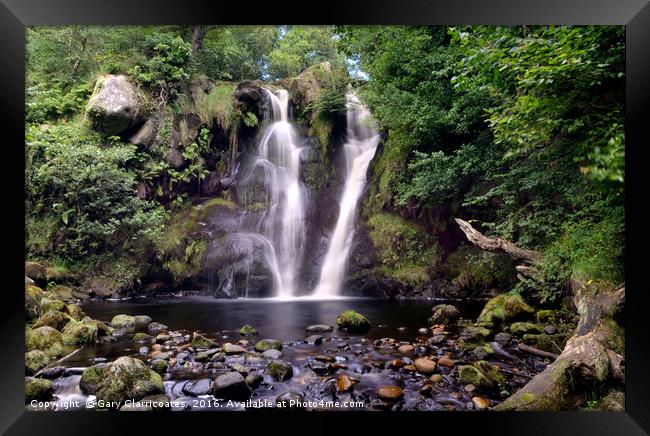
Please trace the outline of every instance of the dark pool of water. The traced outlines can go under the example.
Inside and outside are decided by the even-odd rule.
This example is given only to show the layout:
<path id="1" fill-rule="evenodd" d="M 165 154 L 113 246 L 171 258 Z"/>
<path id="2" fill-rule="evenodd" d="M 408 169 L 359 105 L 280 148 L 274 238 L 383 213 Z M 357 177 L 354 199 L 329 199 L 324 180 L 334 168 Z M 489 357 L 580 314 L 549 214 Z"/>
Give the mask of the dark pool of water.
<path id="1" fill-rule="evenodd" d="M 389 335 L 397 339 L 407 338 L 412 340 L 415 330 L 426 325 L 432 307 L 441 302 L 395 302 L 355 298 L 332 300 L 295 299 L 291 300 L 259 299 L 246 299 L 226 300 L 207 297 L 180 297 L 160 299 L 138 299 L 123 301 L 91 301 L 81 307 L 92 318 L 108 321 L 116 314 L 141 315 L 148 315 L 155 321 L 168 325 L 170 329 L 181 329 L 211 333 L 220 333 L 235 332 L 246 323 L 252 325 L 260 331 L 260 336 L 273 338 L 284 341 L 302 339 L 305 335 L 305 327 L 312 324 L 327 324 L 335 326 L 336 316 L 349 308 L 364 314 L 371 322 L 373 327 L 365 336 L 371 338 L 380 338 Z M 463 302 L 453 302 L 464 317 L 472 318 L 477 316 L 481 308 L 481 303 Z"/>

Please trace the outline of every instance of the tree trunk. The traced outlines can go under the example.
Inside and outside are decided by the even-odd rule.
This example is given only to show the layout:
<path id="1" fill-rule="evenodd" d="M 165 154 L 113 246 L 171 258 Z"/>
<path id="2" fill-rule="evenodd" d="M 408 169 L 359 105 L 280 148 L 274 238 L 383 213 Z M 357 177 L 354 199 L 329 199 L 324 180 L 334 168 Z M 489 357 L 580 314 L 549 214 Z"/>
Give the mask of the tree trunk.
<path id="1" fill-rule="evenodd" d="M 470 242 L 487 251 L 505 253 L 517 261 L 520 261 L 530 265 L 534 264 L 542 258 L 541 253 L 536 251 L 523 249 L 508 241 L 498 238 L 489 238 L 485 236 L 480 232 L 472 227 L 469 223 L 456 217 L 455 220 Z"/>
<path id="2" fill-rule="evenodd" d="M 204 28 L 200 25 L 195 25 L 197 26 L 193 26 L 193 31 L 191 41 L 191 51 L 193 58 L 197 52 L 201 49 L 205 32 Z"/>
<path id="3" fill-rule="evenodd" d="M 559 357 L 542 372 L 538 374 L 522 388 L 493 409 L 500 411 L 520 410 L 531 411 L 557 411 L 574 409 L 584 401 L 584 393 L 599 384 L 610 382 L 620 383 L 624 378 L 622 366 L 624 349 L 624 335 L 616 320 L 623 308 L 625 295 L 625 285 L 615 288 L 601 284 L 597 285 L 588 285 L 575 281 L 571 284 L 574 290 L 574 301 L 578 309 L 580 320 L 574 334 L 569 340 Z"/>

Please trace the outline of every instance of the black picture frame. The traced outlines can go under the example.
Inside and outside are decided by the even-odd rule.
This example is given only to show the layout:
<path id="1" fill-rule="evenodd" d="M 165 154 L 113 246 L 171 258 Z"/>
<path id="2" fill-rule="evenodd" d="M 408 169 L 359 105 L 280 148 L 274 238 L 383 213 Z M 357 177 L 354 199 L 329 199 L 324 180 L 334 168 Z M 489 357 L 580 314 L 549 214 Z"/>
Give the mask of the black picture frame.
<path id="1" fill-rule="evenodd" d="M 644 208 L 648 185 L 644 172 L 648 159 L 647 121 L 650 101 L 650 6 L 647 0 L 371 0 L 330 0 L 293 6 L 289 3 L 226 2 L 203 0 L 113 0 L 109 2 L 93 0 L 0 0 L 0 126 L 2 150 L 3 199 L 5 272 L 2 277 L 0 345 L 2 349 L 0 429 L 8 434 L 114 434 L 116 426 L 130 425 L 132 419 L 148 419 L 148 432 L 160 431 L 171 432 L 176 424 L 190 431 L 235 431 L 248 433 L 253 426 L 272 430 L 309 432 L 330 424 L 342 431 L 352 430 L 342 419 L 392 425 L 407 432 L 476 432 L 480 434 L 647 434 L 650 430 L 650 329 L 648 325 L 648 288 L 644 282 L 647 235 Z M 444 25 L 463 24 L 609 24 L 626 26 L 626 138 L 626 289 L 626 412 L 482 413 L 459 412 L 385 413 L 334 412 L 293 414 L 289 417 L 265 416 L 268 412 L 253 412 L 222 414 L 144 414 L 61 412 L 25 412 L 24 393 L 23 280 L 24 258 L 18 255 L 24 248 L 24 202 L 20 185 L 24 179 L 24 115 L 25 27 L 32 25 L 65 25 L 69 24 L 125 25 L 130 24 L 436 24 Z"/>

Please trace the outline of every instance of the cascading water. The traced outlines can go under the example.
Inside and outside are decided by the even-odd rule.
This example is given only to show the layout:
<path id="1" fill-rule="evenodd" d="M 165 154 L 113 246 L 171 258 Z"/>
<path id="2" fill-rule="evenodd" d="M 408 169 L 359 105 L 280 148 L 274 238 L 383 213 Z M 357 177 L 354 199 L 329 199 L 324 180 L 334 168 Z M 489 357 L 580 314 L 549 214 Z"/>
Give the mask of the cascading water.
<path id="1" fill-rule="evenodd" d="M 305 233 L 303 191 L 300 181 L 300 155 L 302 148 L 297 145 L 296 134 L 289 120 L 289 96 L 286 90 L 277 90 L 277 95 L 265 89 L 272 103 L 274 122 L 267 127 L 259 146 L 255 168 L 263 170 L 267 205 L 266 212 L 261 231 L 278 249 L 271 247 L 272 259 L 270 267 L 278 270 L 280 274 L 274 274 L 274 292 L 277 297 L 292 297 L 295 293 L 295 280 L 304 245 Z"/>
<path id="2" fill-rule="evenodd" d="M 344 145 L 346 171 L 344 188 L 340 203 L 339 215 L 321 271 L 319 282 L 312 296 L 317 297 L 330 297 L 339 295 L 345 272 L 346 264 L 353 241 L 354 225 L 357 203 L 365 187 L 367 170 L 379 144 L 379 134 L 366 124 L 370 114 L 353 93 L 348 93 L 347 98 L 347 141 Z"/>

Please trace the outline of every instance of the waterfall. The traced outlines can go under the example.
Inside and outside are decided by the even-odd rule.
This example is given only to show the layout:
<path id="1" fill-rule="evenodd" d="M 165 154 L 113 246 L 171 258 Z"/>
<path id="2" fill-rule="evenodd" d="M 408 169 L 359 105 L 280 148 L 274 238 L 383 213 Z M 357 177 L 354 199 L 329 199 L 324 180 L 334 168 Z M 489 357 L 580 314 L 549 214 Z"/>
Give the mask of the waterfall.
<path id="1" fill-rule="evenodd" d="M 370 162 L 374 156 L 379 140 L 379 134 L 364 123 L 370 115 L 368 110 L 362 105 L 354 93 L 348 93 L 347 98 L 347 141 L 344 145 L 345 165 L 346 172 L 344 188 L 340 202 L 339 215 L 321 271 L 319 281 L 313 295 L 317 297 L 329 297 L 339 295 L 345 272 L 346 264 L 353 241 L 354 225 L 357 203 L 363 191 L 366 181 L 366 175 Z"/>
<path id="2" fill-rule="evenodd" d="M 289 96 L 287 90 L 279 90 L 276 94 L 266 89 L 265 90 L 271 101 L 274 120 L 266 129 L 259 145 L 258 154 L 255 166 L 263 171 L 267 205 L 263 228 L 260 231 L 276 246 L 272 268 L 280 273 L 274 275 L 274 294 L 279 297 L 289 297 L 295 294 L 295 278 L 302 257 L 305 235 L 303 191 L 300 181 L 300 155 L 302 148 L 298 147 L 296 134 L 289 120 Z"/>

